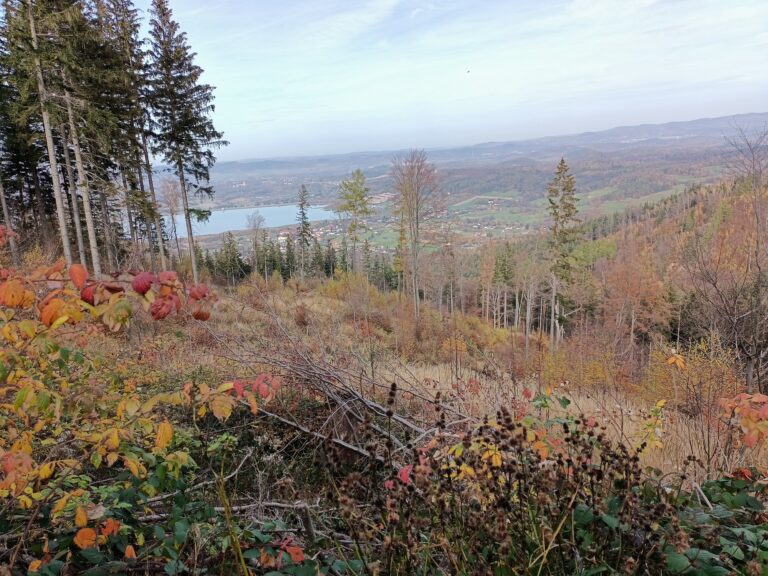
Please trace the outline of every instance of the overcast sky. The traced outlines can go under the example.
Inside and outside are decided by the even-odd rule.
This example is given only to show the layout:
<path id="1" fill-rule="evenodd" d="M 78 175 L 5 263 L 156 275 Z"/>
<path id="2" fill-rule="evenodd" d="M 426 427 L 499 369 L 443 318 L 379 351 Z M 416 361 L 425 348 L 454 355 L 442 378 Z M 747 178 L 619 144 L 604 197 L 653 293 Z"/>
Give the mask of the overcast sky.
<path id="1" fill-rule="evenodd" d="M 768 111 L 768 0 L 282 0 L 168 0 L 205 71 L 204 80 L 216 87 L 216 124 L 232 144 L 218 153 L 221 160 L 373 150 L 450 146 L 605 129 L 616 126 Z M 146 13 L 151 0 L 137 0 L 136 5 Z"/>

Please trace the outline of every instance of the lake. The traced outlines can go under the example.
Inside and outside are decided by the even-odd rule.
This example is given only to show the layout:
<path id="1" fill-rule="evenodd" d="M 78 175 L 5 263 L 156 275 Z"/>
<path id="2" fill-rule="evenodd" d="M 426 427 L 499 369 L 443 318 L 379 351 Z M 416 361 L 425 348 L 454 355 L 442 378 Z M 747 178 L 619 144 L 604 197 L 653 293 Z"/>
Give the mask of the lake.
<path id="1" fill-rule="evenodd" d="M 214 210 L 207 222 L 196 223 L 193 219 L 193 232 L 197 235 L 222 234 L 228 231 L 247 230 L 249 226 L 248 217 L 257 212 L 265 219 L 262 227 L 279 227 L 288 225 L 297 224 L 297 217 L 298 209 L 296 205 L 282 205 L 280 206 L 266 206 L 250 208 Z M 336 215 L 333 211 L 320 207 L 309 207 L 308 212 L 309 220 L 313 222 L 336 219 Z M 179 238 L 186 238 L 186 226 L 182 215 L 177 215 L 176 220 L 176 225 Z"/>

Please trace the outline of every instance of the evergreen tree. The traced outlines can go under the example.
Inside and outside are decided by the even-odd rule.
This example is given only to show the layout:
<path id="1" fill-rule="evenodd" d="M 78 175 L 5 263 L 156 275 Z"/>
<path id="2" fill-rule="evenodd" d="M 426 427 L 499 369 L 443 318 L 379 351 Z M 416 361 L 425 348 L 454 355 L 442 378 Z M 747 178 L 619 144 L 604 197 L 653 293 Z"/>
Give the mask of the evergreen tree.
<path id="1" fill-rule="evenodd" d="M 360 234 L 366 227 L 365 218 L 371 215 L 369 189 L 365 184 L 365 176 L 361 170 L 357 169 L 352 174 L 351 178 L 343 181 L 339 184 L 339 199 L 341 203 L 338 208 L 338 212 L 346 216 L 349 221 L 346 231 L 352 243 L 351 260 L 352 271 L 356 271 L 356 249 Z"/>
<path id="2" fill-rule="evenodd" d="M 281 272 L 284 280 L 287 280 L 294 276 L 296 272 L 296 256 L 293 237 L 289 234 L 286 239 L 285 246 L 285 251 Z"/>
<path id="3" fill-rule="evenodd" d="M 549 185 L 547 193 L 548 211 L 552 222 L 551 229 L 550 244 L 553 250 L 554 262 L 553 266 L 556 274 L 563 281 L 568 281 L 573 267 L 572 254 L 581 234 L 580 221 L 577 217 L 578 212 L 575 181 L 565 160 L 561 159 L 559 163 L 553 180 Z"/>
<path id="4" fill-rule="evenodd" d="M 296 240 L 299 259 L 299 272 L 302 279 L 305 275 L 310 262 L 310 248 L 313 237 L 308 215 L 309 203 L 309 198 L 308 191 L 303 184 L 300 188 L 298 200 L 298 208 L 297 219 L 299 223 Z"/>
<path id="5" fill-rule="evenodd" d="M 226 282 L 232 286 L 239 280 L 245 277 L 249 272 L 248 267 L 242 258 L 235 237 L 231 232 L 227 232 L 224 237 L 223 245 L 216 255 L 216 268 Z"/>
<path id="6" fill-rule="evenodd" d="M 325 275 L 330 278 L 334 277 L 337 265 L 337 259 L 336 252 L 329 238 L 326 242 L 325 256 L 324 267 Z"/>
<path id="7" fill-rule="evenodd" d="M 341 271 L 341 272 L 346 273 L 350 271 L 349 260 L 349 256 L 348 245 L 347 241 L 346 236 L 343 236 L 341 244 L 341 251 L 340 251 L 338 267 Z"/>
<path id="8" fill-rule="evenodd" d="M 550 288 L 550 336 L 553 353 L 562 335 L 561 310 L 562 303 L 559 289 L 561 284 L 569 282 L 573 271 L 573 251 L 578 241 L 581 232 L 580 223 L 577 217 L 578 212 L 575 179 L 570 172 L 568 166 L 563 157 L 559 163 L 554 178 L 547 189 L 548 211 L 552 221 L 551 226 L 550 245 L 552 252 L 551 283 Z"/>
<path id="9" fill-rule="evenodd" d="M 320 276 L 324 274 L 325 259 L 323 249 L 321 245 L 315 237 L 313 240 L 311 269 L 311 271 L 313 276 Z"/>
<path id="10" fill-rule="evenodd" d="M 185 217 L 190 254 L 194 253 L 194 244 L 188 194 L 190 190 L 200 196 L 212 196 L 213 190 L 209 183 L 209 171 L 216 160 L 211 149 L 227 144 L 222 139 L 223 134 L 215 129 L 210 117 L 214 109 L 213 100 L 213 87 L 200 82 L 203 70 L 193 62 L 195 55 L 188 46 L 186 34 L 180 31 L 178 23 L 173 20 L 171 11 L 166 0 L 153 0 L 151 9 L 149 64 L 147 100 L 151 109 L 152 120 L 153 150 L 172 166 L 179 181 Z M 199 282 L 197 267 L 193 258 L 193 280 Z"/>

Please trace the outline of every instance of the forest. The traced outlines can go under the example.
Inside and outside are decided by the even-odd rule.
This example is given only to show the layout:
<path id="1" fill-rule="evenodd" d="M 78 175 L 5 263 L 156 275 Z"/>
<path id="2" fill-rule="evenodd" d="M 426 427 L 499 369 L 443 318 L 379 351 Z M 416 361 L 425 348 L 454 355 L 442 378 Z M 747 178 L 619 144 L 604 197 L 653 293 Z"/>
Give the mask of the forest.
<path id="1" fill-rule="evenodd" d="M 0 574 L 445 575 L 768 574 L 768 247 L 765 243 L 768 202 L 768 130 L 733 129 L 723 177 L 608 215 L 584 215 L 578 173 L 562 158 L 539 194 L 546 225 L 506 239 L 468 243 L 446 220 L 446 190 L 428 152 L 416 149 L 393 156 L 389 169 L 394 250 L 371 241 L 372 193 L 361 168 L 338 183 L 335 204 L 344 232 L 323 237 L 307 217 L 310 191 L 302 184 L 296 192 L 297 224 L 279 234 L 254 217 L 245 244 L 229 232 L 218 250 L 204 250 L 195 242 L 193 223 L 207 217 L 193 202 L 217 193 L 208 180 L 225 136 L 213 123 L 214 93 L 167 1 L 154 0 L 145 23 L 130 0 L 4 0 L 0 34 Z M 176 234 L 175 215 L 182 215 L 187 237 Z"/>

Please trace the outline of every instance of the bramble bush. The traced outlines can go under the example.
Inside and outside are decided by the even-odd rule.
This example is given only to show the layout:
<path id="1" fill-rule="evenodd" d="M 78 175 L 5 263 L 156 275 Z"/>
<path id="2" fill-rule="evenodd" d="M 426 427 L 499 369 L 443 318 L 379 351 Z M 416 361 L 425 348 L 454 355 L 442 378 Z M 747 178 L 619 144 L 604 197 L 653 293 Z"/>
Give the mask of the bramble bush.
<path id="1" fill-rule="evenodd" d="M 568 399 L 542 395 L 532 398 L 525 410 L 513 414 L 504 409 L 453 444 L 448 438 L 412 450 L 411 460 L 390 476 L 354 473 L 341 482 L 338 499 L 345 521 L 371 574 L 380 574 L 664 574 L 765 574 L 768 570 L 768 528 L 764 506 L 767 482 L 760 479 L 761 471 L 745 468 L 701 486 L 687 481 L 686 470 L 674 478 L 640 466 L 640 453 L 647 445 L 631 449 L 610 440 L 604 427 L 586 416 L 544 419 L 535 415 L 555 401 L 567 406 Z M 746 398 L 738 400 L 738 408 L 748 419 L 755 415 Z M 691 457 L 686 464 L 690 470 L 702 464 Z M 366 512 L 366 503 L 371 503 L 375 513 Z"/>

